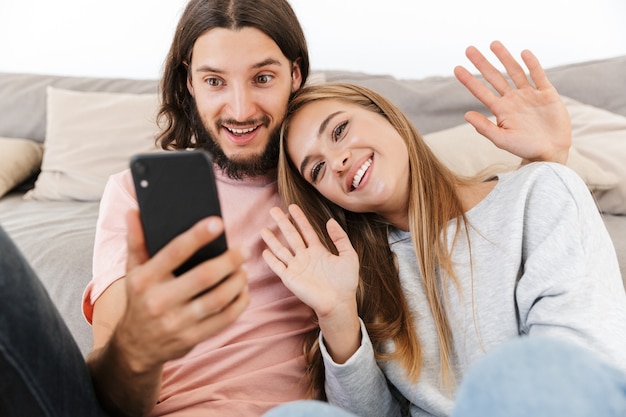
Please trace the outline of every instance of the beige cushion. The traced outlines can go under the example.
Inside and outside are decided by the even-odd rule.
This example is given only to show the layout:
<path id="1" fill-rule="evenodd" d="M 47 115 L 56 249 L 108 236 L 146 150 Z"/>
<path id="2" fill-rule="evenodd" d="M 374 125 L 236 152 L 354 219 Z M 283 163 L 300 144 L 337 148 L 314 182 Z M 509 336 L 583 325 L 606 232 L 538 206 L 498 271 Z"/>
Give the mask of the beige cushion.
<path id="1" fill-rule="evenodd" d="M 42 162 L 43 148 L 41 144 L 28 139 L 8 138 L 0 137 L 0 197 L 33 174 L 38 170 Z"/>
<path id="2" fill-rule="evenodd" d="M 571 115 L 572 125 L 573 143 L 567 165 L 579 174 L 589 187 L 596 195 L 600 209 L 606 212 L 626 214 L 626 166 L 619 161 L 626 161 L 626 118 L 591 106 L 585 105 L 568 98 L 563 99 Z M 424 135 L 426 141 L 437 156 L 443 160 L 451 169 L 463 175 L 473 175 L 487 168 L 496 167 L 504 169 L 515 169 L 520 163 L 520 158 L 498 148 L 490 141 L 481 135 L 469 124 L 464 124 L 452 128 Z"/>
<path id="3" fill-rule="evenodd" d="M 156 123 L 156 113 L 158 109 L 158 96 L 154 94 L 138 94 L 99 92 L 80 92 L 47 87 L 47 113 L 45 146 L 41 172 L 33 188 L 24 198 L 42 200 L 99 200 L 109 176 L 128 167 L 129 157 L 136 153 L 157 150 L 154 140 L 158 131 Z"/>
<path id="4" fill-rule="evenodd" d="M 572 120 L 573 146 L 583 155 L 596 163 L 604 169 L 617 177 L 617 185 L 604 191 L 599 192 L 595 194 L 601 212 L 626 215 L 626 117 L 589 105 L 581 103 L 569 98 L 564 98 Z"/>
<path id="5" fill-rule="evenodd" d="M 506 170 L 517 169 L 522 159 L 497 147 L 493 143 L 479 133 L 469 124 L 464 124 L 449 129 L 424 135 L 425 140 L 436 155 L 452 170 L 462 175 L 471 176 L 490 168 Z M 576 148 L 571 147 L 567 165 L 579 174 L 591 190 L 601 190 L 615 187 L 617 183 L 617 178 L 609 172 L 603 169 L 592 160 L 583 156 Z"/>
<path id="6" fill-rule="evenodd" d="M 572 147 L 567 165 L 579 174 L 594 193 L 601 211 L 606 213 L 626 214 L 626 117 L 564 97 L 564 101 L 572 121 Z M 426 141 L 436 154 L 440 158 L 452 169 L 462 175 L 473 175 L 487 168 L 498 167 L 505 169 L 514 169 L 520 164 L 520 158 L 498 148 L 490 141 L 481 135 L 470 124 L 464 124 L 455 127 L 424 135 Z"/>

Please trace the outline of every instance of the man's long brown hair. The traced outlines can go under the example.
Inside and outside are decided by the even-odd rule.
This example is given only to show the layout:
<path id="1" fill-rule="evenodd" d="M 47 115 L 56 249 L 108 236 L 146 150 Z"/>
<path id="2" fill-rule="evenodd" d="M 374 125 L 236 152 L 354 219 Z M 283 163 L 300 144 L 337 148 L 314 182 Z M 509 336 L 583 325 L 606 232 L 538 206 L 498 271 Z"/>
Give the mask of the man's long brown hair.
<path id="1" fill-rule="evenodd" d="M 371 213 L 357 213 L 346 210 L 328 200 L 303 178 L 288 156 L 288 143 L 290 120 L 299 109 L 314 101 L 333 99 L 355 104 L 385 117 L 405 141 L 408 150 L 410 187 L 408 209 L 409 225 L 424 287 L 437 330 L 444 385 L 451 383 L 450 356 L 452 348 L 452 336 L 444 305 L 447 283 L 440 280 L 438 271 L 443 272 L 458 290 L 458 285 L 450 257 L 446 234 L 442 232 L 451 219 L 458 219 L 456 237 L 463 228 L 467 235 L 467 226 L 461 202 L 456 192 L 456 185 L 466 184 L 467 180 L 458 177 L 436 158 L 419 133 L 401 110 L 376 92 L 357 85 L 335 83 L 302 88 L 291 100 L 281 133 L 281 151 L 279 159 L 279 191 L 286 204 L 295 203 L 302 208 L 318 235 L 330 251 L 337 253 L 326 232 L 325 225 L 329 218 L 335 218 L 348 234 L 360 260 L 360 281 L 357 293 L 358 311 L 367 328 L 378 359 L 399 361 L 404 367 L 410 379 L 416 381 L 420 373 L 423 357 L 414 321 L 401 287 L 395 262 L 388 243 L 388 233 L 391 226 L 382 216 Z M 307 344 L 308 372 L 316 388 L 323 388 L 324 370 L 317 340 Z M 392 340 L 395 348 L 390 354 L 383 353 L 383 342 Z"/>
<path id="2" fill-rule="evenodd" d="M 165 62 L 161 86 L 162 103 L 158 116 L 159 123 L 163 130 L 157 139 L 163 149 L 181 149 L 202 147 L 202 143 L 196 143 L 198 138 L 207 138 L 206 132 L 198 132 L 197 129 L 203 129 L 202 123 L 198 120 L 194 100 L 187 88 L 188 70 L 186 64 L 191 62 L 193 48 L 196 41 L 202 34 L 214 28 L 223 28 L 235 30 L 247 27 L 259 29 L 274 41 L 288 60 L 299 65 L 303 84 L 309 75 L 309 61 L 308 50 L 303 31 L 293 10 L 286 0 L 191 0 L 187 5 L 178 23 L 170 49 Z"/>

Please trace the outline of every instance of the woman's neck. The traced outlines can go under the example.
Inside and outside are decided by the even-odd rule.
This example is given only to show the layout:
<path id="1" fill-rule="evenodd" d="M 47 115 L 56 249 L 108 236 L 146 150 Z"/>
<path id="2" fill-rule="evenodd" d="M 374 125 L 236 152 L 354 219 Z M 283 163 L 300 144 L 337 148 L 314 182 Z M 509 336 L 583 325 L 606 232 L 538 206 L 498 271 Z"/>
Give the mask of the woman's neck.
<path id="1" fill-rule="evenodd" d="M 458 195 L 461 202 L 463 212 L 466 212 L 470 210 L 483 200 L 493 189 L 497 183 L 497 176 L 492 179 L 487 181 L 476 183 L 468 183 L 458 184 L 455 186 L 457 195 Z M 382 216 L 396 228 L 405 231 L 409 231 L 410 227 L 409 220 L 408 203 L 404 210 L 399 210 L 392 214 L 388 213 Z"/>
<path id="2" fill-rule="evenodd" d="M 491 192 L 497 183 L 497 177 L 491 180 L 478 183 L 464 184 L 460 184 L 455 187 L 461 202 L 464 212 L 467 212 L 478 204 Z"/>

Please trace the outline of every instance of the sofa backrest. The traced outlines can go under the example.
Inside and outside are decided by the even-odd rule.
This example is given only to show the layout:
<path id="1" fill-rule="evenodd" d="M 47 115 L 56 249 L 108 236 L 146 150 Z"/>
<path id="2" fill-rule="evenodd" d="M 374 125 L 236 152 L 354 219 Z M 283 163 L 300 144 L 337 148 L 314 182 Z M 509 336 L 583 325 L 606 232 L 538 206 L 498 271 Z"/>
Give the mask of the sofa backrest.
<path id="1" fill-rule="evenodd" d="M 491 116 L 487 109 L 458 82 L 453 76 L 398 80 L 390 76 L 340 71 L 326 71 L 326 81 L 351 82 L 369 87 L 390 99 L 404 111 L 422 134 L 426 134 L 455 126 L 464 123 L 464 114 L 470 109 Z M 591 61 L 550 68 L 546 70 L 548 77 L 560 94 L 584 103 L 626 116 L 626 56 L 601 60 Z"/>
<path id="2" fill-rule="evenodd" d="M 43 144 L 45 136 L 46 116 L 46 90 L 48 86 L 78 91 L 93 91 L 139 93 L 156 93 L 158 89 L 158 80 L 141 80 L 110 78 L 73 77 L 31 74 L 0 73 L 0 137 L 14 137 L 31 139 Z"/>
<path id="3" fill-rule="evenodd" d="M 391 76 L 344 71 L 318 71 L 326 81 L 352 82 L 369 87 L 388 97 L 406 113 L 423 135 L 464 123 L 464 114 L 471 109 L 489 115 L 485 108 L 453 77 L 431 77 L 420 79 L 397 79 Z M 44 142 L 46 119 L 46 86 L 53 86 L 70 90 L 136 93 L 154 93 L 158 91 L 158 80 L 144 80 L 55 76 L 47 75 L 0 73 L 0 136 L 26 138 Z M 561 94 L 590 105 L 602 108 L 626 116 L 626 56 L 585 62 L 546 69 L 549 78 Z"/>

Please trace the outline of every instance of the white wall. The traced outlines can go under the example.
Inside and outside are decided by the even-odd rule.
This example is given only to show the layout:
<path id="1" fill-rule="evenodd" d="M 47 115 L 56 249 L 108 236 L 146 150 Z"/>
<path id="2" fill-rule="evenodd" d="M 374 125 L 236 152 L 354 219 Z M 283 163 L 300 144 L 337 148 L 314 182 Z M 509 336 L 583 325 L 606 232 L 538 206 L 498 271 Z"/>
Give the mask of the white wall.
<path id="1" fill-rule="evenodd" d="M 313 69 L 344 69 L 393 74 L 399 77 L 421 77 L 431 75 L 449 75 L 456 64 L 465 64 L 464 48 L 471 43 L 485 50 L 492 39 L 501 39 L 517 56 L 523 48 L 533 49 L 545 67 L 626 54 L 626 3 L 622 0 L 527 0 L 523 1 L 489 0 L 432 0 L 427 2 L 412 0 L 290 0 L 300 19 L 308 39 Z M 24 72 L 140 78 L 158 78 L 176 23 L 187 0 L 0 0 L 0 72 Z"/>

